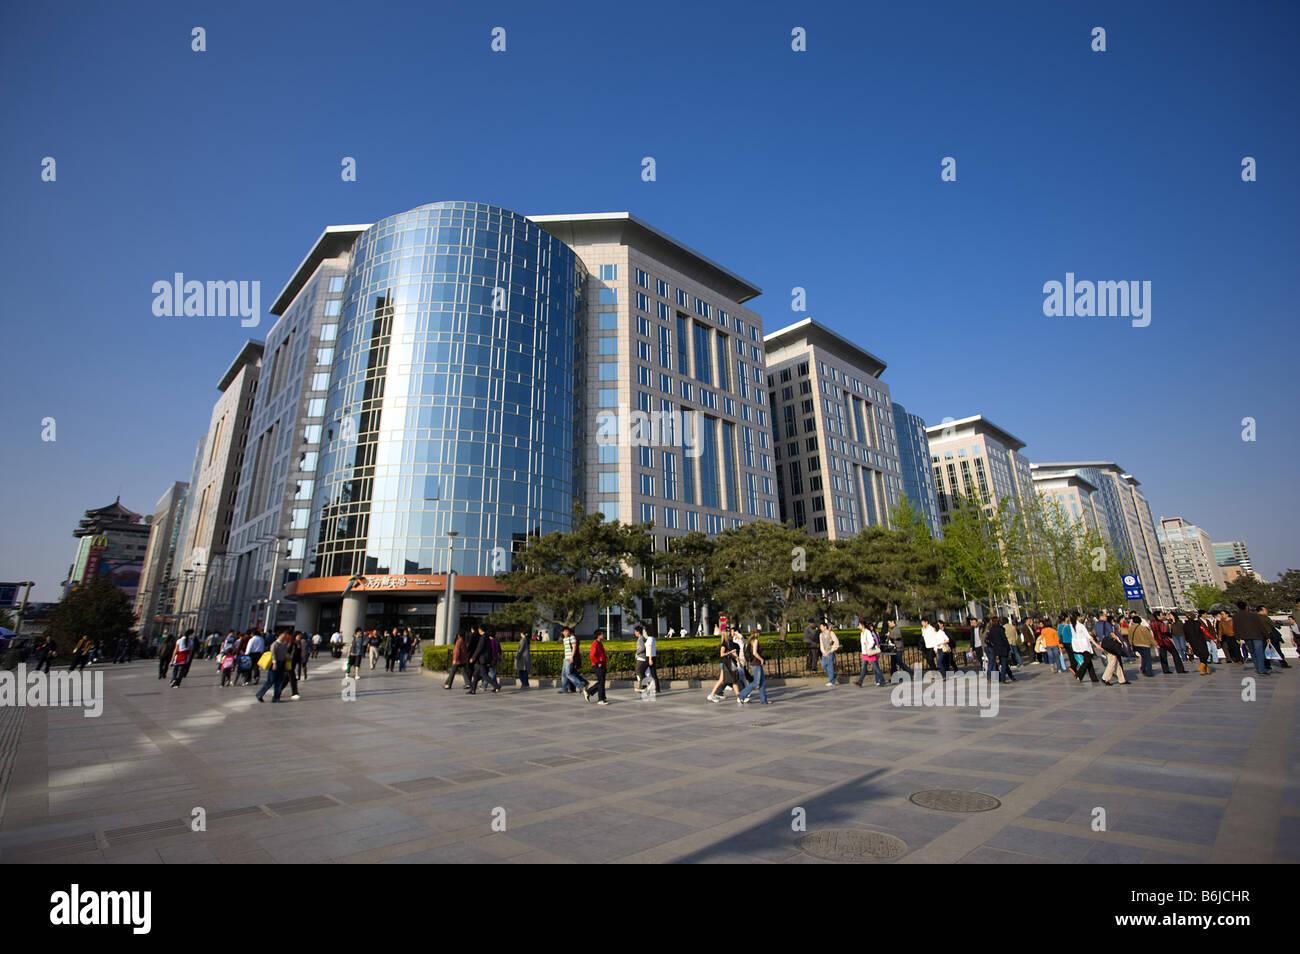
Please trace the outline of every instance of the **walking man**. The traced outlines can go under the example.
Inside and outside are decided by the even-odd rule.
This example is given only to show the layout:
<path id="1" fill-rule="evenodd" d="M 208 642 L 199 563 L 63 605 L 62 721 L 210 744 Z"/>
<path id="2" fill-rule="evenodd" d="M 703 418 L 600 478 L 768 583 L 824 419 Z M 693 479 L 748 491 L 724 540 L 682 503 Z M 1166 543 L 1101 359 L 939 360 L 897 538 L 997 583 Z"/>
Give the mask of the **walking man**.
<path id="1" fill-rule="evenodd" d="M 593 693 L 597 696 L 597 705 L 608 705 L 605 693 L 605 683 L 607 658 L 603 642 L 604 633 L 603 629 L 596 629 L 589 652 L 593 670 L 595 684 L 593 688 L 584 686 L 583 693 L 588 702 L 592 701 Z"/>

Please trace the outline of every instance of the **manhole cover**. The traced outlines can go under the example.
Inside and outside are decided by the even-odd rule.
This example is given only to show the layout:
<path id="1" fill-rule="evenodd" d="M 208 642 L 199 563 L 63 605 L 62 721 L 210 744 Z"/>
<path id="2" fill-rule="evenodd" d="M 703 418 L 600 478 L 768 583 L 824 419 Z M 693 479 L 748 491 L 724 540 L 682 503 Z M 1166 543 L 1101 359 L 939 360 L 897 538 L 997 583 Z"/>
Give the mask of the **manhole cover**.
<path id="1" fill-rule="evenodd" d="M 834 829 L 809 833 L 797 840 L 797 847 L 806 854 L 821 859 L 836 862 L 855 862 L 892 860 L 902 856 L 908 850 L 905 842 L 898 838 L 881 832 L 851 829 Z"/>
<path id="2" fill-rule="evenodd" d="M 1000 800 L 992 796 L 975 791 L 939 789 L 923 791 L 910 795 L 909 800 L 919 806 L 936 810 L 952 812 L 979 812 L 991 810 L 1000 807 Z"/>

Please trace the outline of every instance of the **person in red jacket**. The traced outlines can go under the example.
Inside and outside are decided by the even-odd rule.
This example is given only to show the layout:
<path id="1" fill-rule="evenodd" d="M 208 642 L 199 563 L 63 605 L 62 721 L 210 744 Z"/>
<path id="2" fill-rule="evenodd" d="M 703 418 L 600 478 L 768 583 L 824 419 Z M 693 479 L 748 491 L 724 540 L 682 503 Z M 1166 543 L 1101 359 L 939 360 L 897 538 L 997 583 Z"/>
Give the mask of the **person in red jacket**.
<path id="1" fill-rule="evenodd" d="M 594 676 L 594 685 L 583 688 L 584 695 L 588 702 L 593 701 L 593 693 L 598 697 L 597 705 L 608 705 L 605 692 L 606 663 L 607 659 L 603 641 L 604 631 L 598 628 L 594 635 L 589 654 Z"/>

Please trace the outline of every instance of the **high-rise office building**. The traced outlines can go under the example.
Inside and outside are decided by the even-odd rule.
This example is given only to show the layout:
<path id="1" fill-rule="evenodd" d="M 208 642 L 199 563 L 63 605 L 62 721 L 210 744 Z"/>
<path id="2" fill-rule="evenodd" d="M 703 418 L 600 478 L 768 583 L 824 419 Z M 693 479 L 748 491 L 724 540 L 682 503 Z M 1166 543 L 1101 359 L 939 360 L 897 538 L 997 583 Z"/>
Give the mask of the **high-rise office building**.
<path id="1" fill-rule="evenodd" d="M 848 539 L 869 525 L 890 526 L 890 512 L 904 492 L 898 445 L 888 386 L 880 380 L 886 363 L 809 318 L 769 334 L 766 338 L 768 358 L 767 380 L 772 396 L 772 417 L 782 521 L 829 539 Z"/>
<path id="2" fill-rule="evenodd" d="M 947 524 L 960 499 L 976 503 L 990 515 L 997 513 L 1006 505 L 1015 508 L 1034 491 L 1029 461 L 1020 451 L 1026 446 L 1024 442 L 980 415 L 926 427 L 941 522 Z"/>
<path id="3" fill-rule="evenodd" d="M 1227 542 L 1212 543 L 1213 554 L 1216 565 L 1222 568 L 1236 567 L 1237 571 L 1233 576 L 1243 573 L 1259 578 L 1253 569 L 1253 565 L 1246 544 L 1242 541 L 1231 541 Z"/>
<path id="4" fill-rule="evenodd" d="M 1156 532 L 1161 553 L 1170 581 L 1174 596 L 1181 609 L 1195 609 L 1195 604 L 1186 594 L 1188 589 L 1195 585 L 1211 585 L 1222 588 L 1227 584 L 1224 575 L 1214 558 L 1214 548 L 1209 534 L 1199 527 L 1188 523 L 1180 517 L 1162 518 Z"/>
<path id="5" fill-rule="evenodd" d="M 907 412 L 904 406 L 894 400 L 893 406 L 894 428 L 897 440 L 904 492 L 909 500 L 923 515 L 934 537 L 942 536 L 942 527 L 938 507 L 937 492 L 931 460 L 932 455 L 925 421 L 918 416 Z"/>
<path id="6" fill-rule="evenodd" d="M 430 636 L 431 613 L 446 593 L 448 565 L 454 570 L 456 595 L 467 614 L 483 616 L 502 604 L 501 588 L 492 575 L 510 568 L 510 553 L 531 535 L 570 529 L 582 451 L 581 382 L 583 369 L 585 267 L 570 248 L 533 222 L 508 210 L 473 202 L 439 202 L 382 219 L 356 237 L 345 280 L 312 494 L 303 574 L 286 589 L 299 602 L 299 626 L 310 629 L 411 626 Z M 437 628 L 440 640 L 455 622 Z"/>
<path id="7" fill-rule="evenodd" d="M 1075 470 L 1049 473 L 1033 473 L 1032 477 L 1035 489 L 1044 501 L 1057 503 L 1064 514 L 1086 532 L 1095 532 L 1108 541 L 1112 538 L 1104 504 L 1096 486 L 1083 477 Z"/>
<path id="8" fill-rule="evenodd" d="M 154 508 L 140 582 L 134 605 L 141 636 L 149 641 L 160 634 L 175 610 L 176 582 L 174 575 L 177 544 L 181 531 L 189 484 L 175 481 L 159 499 Z"/>
<path id="9" fill-rule="evenodd" d="M 1113 462 L 1092 461 L 1087 462 L 1036 463 L 1031 466 L 1035 476 L 1059 475 L 1064 472 L 1073 471 L 1097 488 L 1110 532 L 1110 542 L 1122 565 L 1118 571 L 1136 574 L 1144 588 L 1147 603 L 1153 608 L 1173 610 L 1177 605 L 1164 563 L 1149 506 L 1139 488 L 1139 481 Z"/>
<path id="10" fill-rule="evenodd" d="M 728 269 L 626 212 L 529 217 L 577 253 L 587 272 L 582 394 L 584 404 L 581 454 L 585 464 L 580 496 L 586 509 L 626 523 L 650 523 L 657 549 L 664 549 L 671 538 L 696 530 L 712 535 L 748 522 L 777 520 L 777 504 L 764 367 L 766 358 L 761 317 L 746 306 L 761 290 Z M 615 635 L 630 628 L 618 607 L 600 617 Z M 638 611 L 649 619 L 656 614 L 645 604 Z"/>
<path id="11" fill-rule="evenodd" d="M 308 528 L 322 446 L 340 436 L 341 427 L 326 426 L 325 410 L 342 314 L 345 283 L 353 245 L 369 225 L 329 226 L 317 239 L 269 310 L 277 319 L 267 335 L 263 366 L 252 411 L 244 461 L 239 477 L 236 510 L 228 555 L 219 582 L 210 589 L 209 599 L 219 605 L 230 604 L 231 625 L 242 628 L 258 625 L 314 627 L 310 601 L 295 603 L 284 598 L 284 585 L 302 577 L 308 554 Z"/>
<path id="12" fill-rule="evenodd" d="M 180 628 L 223 629 L 230 626 L 227 603 L 212 602 L 209 595 L 214 583 L 221 579 L 234 516 L 239 477 L 244 458 L 249 424 L 263 358 L 263 343 L 251 340 L 244 344 L 216 386 L 221 395 L 215 403 L 206 434 L 200 442 L 190 483 L 182 531 L 175 561 L 180 582 L 177 604 Z"/>

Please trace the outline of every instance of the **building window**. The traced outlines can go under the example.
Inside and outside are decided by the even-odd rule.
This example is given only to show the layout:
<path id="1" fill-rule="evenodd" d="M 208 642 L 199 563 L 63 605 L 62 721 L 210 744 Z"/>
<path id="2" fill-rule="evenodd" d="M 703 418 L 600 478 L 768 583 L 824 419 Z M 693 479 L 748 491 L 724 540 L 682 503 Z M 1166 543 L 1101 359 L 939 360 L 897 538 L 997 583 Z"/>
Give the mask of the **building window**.
<path id="1" fill-rule="evenodd" d="M 635 278 L 637 286 L 649 289 L 649 277 L 647 273 L 638 267 L 635 271 Z"/>
<path id="2" fill-rule="evenodd" d="M 598 326 L 600 330 L 617 330 L 617 314 L 613 312 L 601 312 L 598 316 Z"/>
<path id="3" fill-rule="evenodd" d="M 598 375 L 600 381 L 616 381 L 618 377 L 618 366 L 616 362 L 603 362 L 598 365 L 599 372 Z"/>
<path id="4" fill-rule="evenodd" d="M 599 266 L 599 276 L 600 280 L 605 281 L 617 280 L 618 268 L 617 264 L 603 264 Z"/>
<path id="5" fill-rule="evenodd" d="M 326 324 L 321 327 L 320 336 L 320 341 L 332 341 L 336 339 L 338 324 Z"/>
<path id="6" fill-rule="evenodd" d="M 337 293 L 343 290 L 345 280 L 345 276 L 337 275 L 329 278 L 328 291 L 331 293 Z"/>
<path id="7" fill-rule="evenodd" d="M 601 388 L 598 392 L 599 407 L 617 407 L 617 389 L 611 388 Z"/>
<path id="8" fill-rule="evenodd" d="M 598 475 L 598 489 L 600 493 L 617 493 L 619 488 L 619 476 L 617 472 L 603 472 Z"/>
<path id="9" fill-rule="evenodd" d="M 609 288 L 600 288 L 598 295 L 598 304 L 603 305 L 607 305 L 616 304 L 618 300 L 617 289 Z"/>

